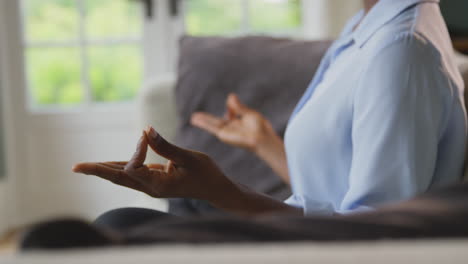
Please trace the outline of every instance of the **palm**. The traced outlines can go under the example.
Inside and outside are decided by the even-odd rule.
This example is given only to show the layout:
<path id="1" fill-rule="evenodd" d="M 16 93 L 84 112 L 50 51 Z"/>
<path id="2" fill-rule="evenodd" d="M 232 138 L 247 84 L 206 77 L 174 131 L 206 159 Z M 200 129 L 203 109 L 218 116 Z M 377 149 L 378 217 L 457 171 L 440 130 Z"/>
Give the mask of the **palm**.
<path id="1" fill-rule="evenodd" d="M 241 117 L 226 121 L 225 124 L 221 127 L 216 136 L 221 140 L 226 143 L 246 148 L 253 148 L 256 139 L 255 136 L 259 134 L 261 129 L 261 118 L 253 114 L 246 114 Z"/>
<path id="2" fill-rule="evenodd" d="M 222 141 L 226 143 L 251 150 L 253 149 L 258 138 L 262 133 L 266 121 L 261 114 L 241 104 L 237 97 L 233 95 L 229 95 L 227 102 L 227 114 L 223 119 L 207 113 L 203 113 L 199 112 L 194 114 L 191 121 L 193 125 L 205 130 L 219 138 Z"/>

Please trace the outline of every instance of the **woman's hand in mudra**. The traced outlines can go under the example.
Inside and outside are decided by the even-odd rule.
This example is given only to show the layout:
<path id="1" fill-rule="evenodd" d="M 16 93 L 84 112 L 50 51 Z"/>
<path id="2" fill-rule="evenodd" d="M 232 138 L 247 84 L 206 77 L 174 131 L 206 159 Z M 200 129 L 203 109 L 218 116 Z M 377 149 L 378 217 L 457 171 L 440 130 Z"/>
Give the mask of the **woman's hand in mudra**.
<path id="1" fill-rule="evenodd" d="M 200 128 L 214 135 L 223 142 L 232 145 L 246 149 L 254 153 L 268 164 L 285 182 L 289 182 L 289 177 L 283 140 L 276 132 L 270 122 L 260 113 L 242 104 L 236 95 L 232 94 L 228 96 L 226 104 L 226 113 L 224 118 L 218 117 L 208 113 L 198 112 L 193 114 L 191 120 L 192 125 Z"/>
<path id="2" fill-rule="evenodd" d="M 188 197 L 207 200 L 210 201 L 222 199 L 223 194 L 236 186 L 227 178 L 210 157 L 202 153 L 181 148 L 174 145 L 168 142 L 159 135 L 153 128 L 149 128 L 143 133 L 138 144 L 137 149 L 131 160 L 127 162 L 113 162 L 83 163 L 75 165 L 73 169 L 74 172 L 92 175 L 108 180 L 116 184 L 140 191 L 157 198 L 180 197 Z M 148 145 L 158 154 L 169 160 L 167 164 L 144 164 L 148 147 Z"/>
<path id="3" fill-rule="evenodd" d="M 232 145 L 246 149 L 255 152 L 265 144 L 269 144 L 272 138 L 276 136 L 276 134 L 270 122 L 260 113 L 242 104 L 237 96 L 231 93 L 226 100 L 226 113 L 224 117 L 217 117 L 211 114 L 203 112 L 198 112 L 193 114 L 191 120 L 192 125 L 200 128 L 214 135 L 223 142 Z"/>
<path id="4" fill-rule="evenodd" d="M 269 213 L 286 213 L 302 215 L 302 210 L 253 191 L 244 186 L 235 183 L 229 180 L 207 154 L 181 148 L 171 144 L 161 137 L 152 127 L 142 134 L 135 153 L 130 161 L 126 162 L 83 163 L 75 165 L 73 172 L 95 175 L 119 185 L 140 191 L 157 198 L 170 198 L 183 197 L 200 199 L 208 201 L 215 207 L 241 215 L 255 215 Z M 148 145 L 158 154 L 170 160 L 166 165 L 158 164 L 144 164 Z"/>

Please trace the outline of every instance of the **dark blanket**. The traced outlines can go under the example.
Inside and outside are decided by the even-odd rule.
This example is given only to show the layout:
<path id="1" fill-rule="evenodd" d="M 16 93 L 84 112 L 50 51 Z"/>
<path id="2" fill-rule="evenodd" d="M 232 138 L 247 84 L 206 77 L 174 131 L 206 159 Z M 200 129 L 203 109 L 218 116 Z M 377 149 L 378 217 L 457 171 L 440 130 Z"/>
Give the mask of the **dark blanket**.
<path id="1" fill-rule="evenodd" d="M 146 221 L 132 228 L 124 230 L 107 229 L 78 220 L 60 220 L 39 224 L 29 230 L 25 235 L 22 242 L 22 249 L 49 249 L 122 245 L 179 243 L 260 242 L 309 241 L 346 241 L 388 239 L 445 238 L 468 237 L 468 182 L 430 192 L 408 201 L 389 206 L 370 212 L 324 217 L 317 216 L 297 217 L 274 215 L 251 218 L 244 218 L 231 216 L 181 217 L 168 216 Z"/>

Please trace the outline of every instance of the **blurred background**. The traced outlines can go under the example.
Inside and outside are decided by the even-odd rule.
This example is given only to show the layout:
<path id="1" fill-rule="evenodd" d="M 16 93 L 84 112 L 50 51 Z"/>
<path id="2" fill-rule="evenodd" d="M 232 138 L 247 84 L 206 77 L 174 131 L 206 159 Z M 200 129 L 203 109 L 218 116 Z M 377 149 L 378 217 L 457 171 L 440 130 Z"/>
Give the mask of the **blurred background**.
<path id="1" fill-rule="evenodd" d="M 361 8 L 361 0 L 17 0 L 0 0 L 0 85 L 1 89 L 0 126 L 0 230 L 9 226 L 20 225 L 56 216 L 70 215 L 90 219 L 107 210 L 123 206 L 144 206 L 164 210 L 166 202 L 149 198 L 142 194 L 116 186 L 95 178 L 70 173 L 72 165 L 82 161 L 127 160 L 132 154 L 142 126 L 138 116 L 138 96 L 140 88 L 158 76 L 173 73 L 176 69 L 179 38 L 185 34 L 203 36 L 207 35 L 238 36 L 257 34 L 306 39 L 331 39 L 337 36 L 346 20 Z M 457 26 L 466 22 L 453 21 Z"/>
<path id="2" fill-rule="evenodd" d="M 220 35 L 235 36 L 247 34 L 263 34 L 298 37 L 310 35 L 314 36 L 313 32 L 304 32 L 303 15 L 303 3 L 299 0 L 196 0 L 189 1 L 140 0 L 23 0 L 22 5 L 26 67 L 30 96 L 30 106 L 34 108 L 54 107 L 71 107 L 86 103 L 123 102 L 132 100 L 141 86 L 143 74 L 143 46 L 146 33 L 160 38 L 177 40 L 181 33 L 195 35 Z M 165 23 L 179 23 L 183 31 L 174 32 L 174 25 L 166 25 L 166 29 L 153 28 L 145 23 L 158 20 L 159 12 L 164 11 L 163 2 L 169 5 L 168 10 L 170 16 Z M 336 22 L 340 24 L 355 10 L 342 10 L 346 13 L 333 15 L 334 19 L 344 17 Z M 314 33 L 317 37 L 330 37 L 338 33 L 332 29 Z M 359 8 L 359 1 L 342 1 L 353 9 Z M 158 47 L 154 47 L 147 52 L 155 52 Z M 156 5 L 161 5 L 162 10 L 158 10 Z M 143 30 L 148 25 L 148 30 Z"/>

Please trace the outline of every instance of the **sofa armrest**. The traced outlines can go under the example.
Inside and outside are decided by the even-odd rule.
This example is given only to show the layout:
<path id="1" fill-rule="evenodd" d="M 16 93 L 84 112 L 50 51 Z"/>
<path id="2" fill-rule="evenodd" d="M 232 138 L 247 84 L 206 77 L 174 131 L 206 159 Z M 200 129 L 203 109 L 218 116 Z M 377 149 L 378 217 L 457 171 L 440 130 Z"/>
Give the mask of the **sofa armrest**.
<path id="1" fill-rule="evenodd" d="M 176 80 L 175 74 L 168 74 L 159 76 L 143 85 L 141 92 L 139 94 L 139 105 L 140 127 L 144 127 L 151 125 L 169 141 L 173 141 L 175 137 L 177 126 L 177 116 L 175 104 L 174 91 Z M 147 162 L 156 162 L 160 163 L 166 160 L 156 155 L 148 155 Z"/>

